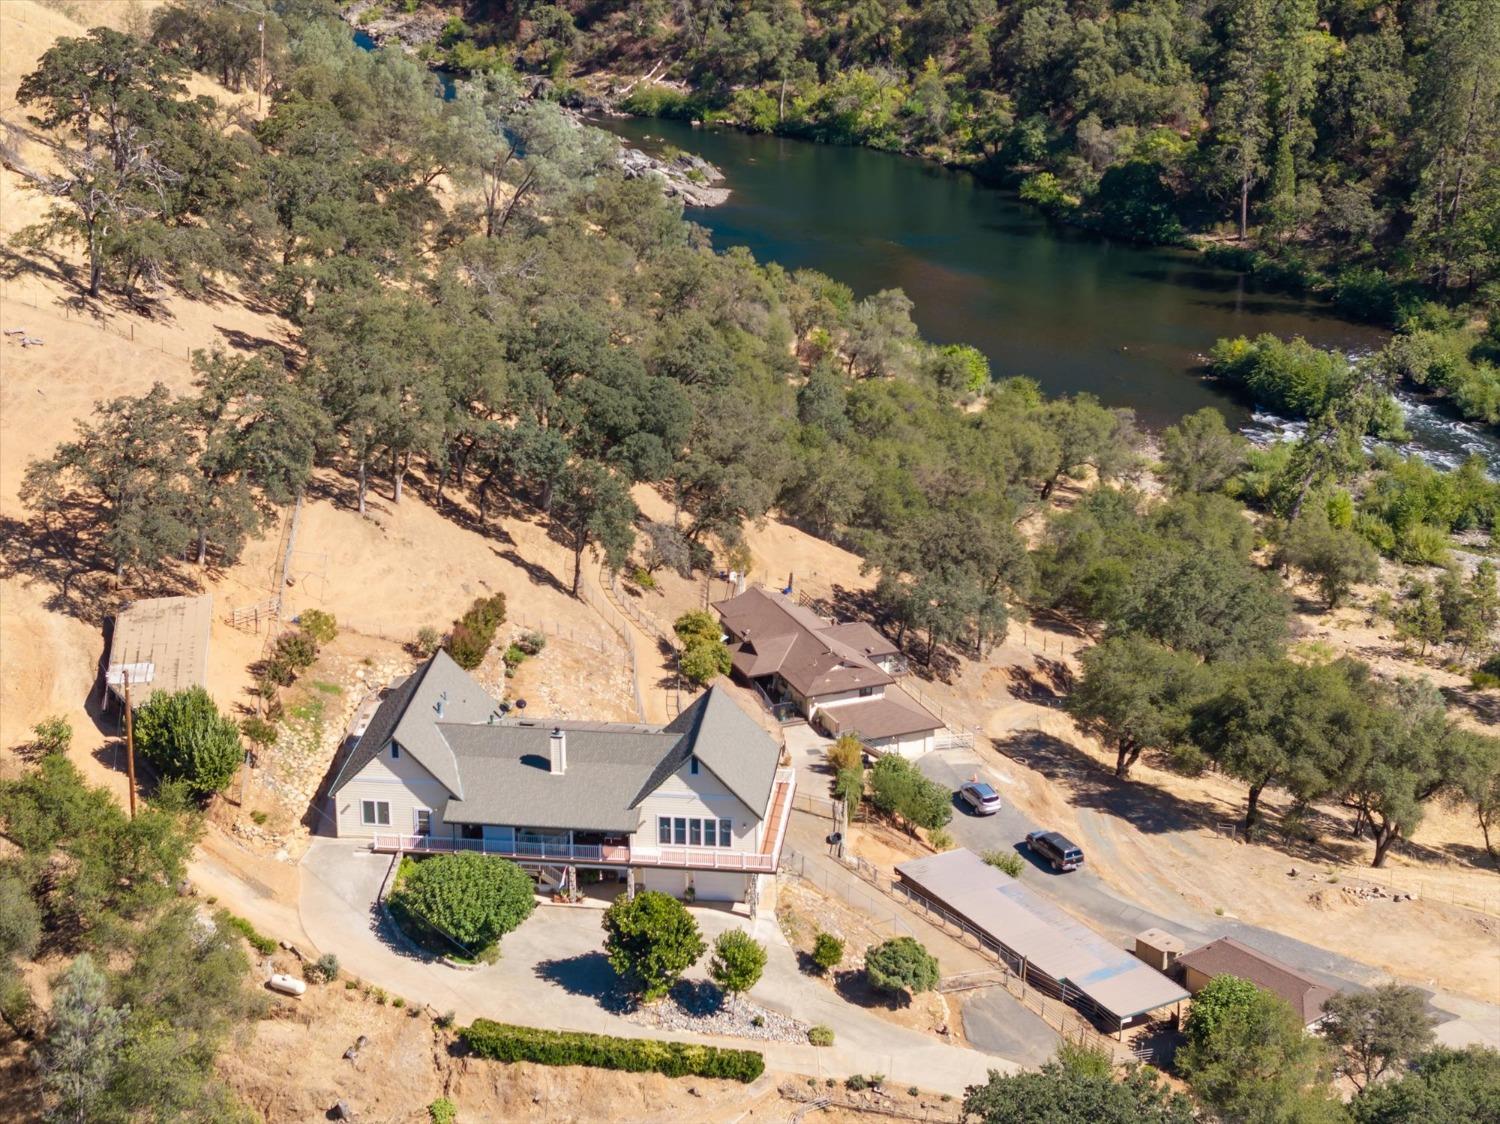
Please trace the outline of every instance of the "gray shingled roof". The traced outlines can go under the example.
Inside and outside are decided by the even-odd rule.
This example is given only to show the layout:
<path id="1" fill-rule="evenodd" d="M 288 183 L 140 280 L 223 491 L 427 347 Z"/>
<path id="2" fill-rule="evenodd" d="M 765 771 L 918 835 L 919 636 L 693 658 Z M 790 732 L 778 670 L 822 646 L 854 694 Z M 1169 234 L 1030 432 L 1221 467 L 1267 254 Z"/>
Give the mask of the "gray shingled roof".
<path id="1" fill-rule="evenodd" d="M 639 814 L 629 801 L 682 739 L 679 734 L 645 726 L 529 721 L 524 725 L 514 722 L 480 725 L 440 724 L 437 728 L 451 747 L 465 781 L 463 798 L 450 798 L 442 815 L 445 822 L 526 826 L 628 833 L 639 827 Z M 553 728 L 562 728 L 566 738 L 566 771 L 560 775 L 550 773 L 549 740 Z"/>
<path id="2" fill-rule="evenodd" d="M 462 778 L 452 750 L 437 729 L 437 722 L 484 724 L 498 713 L 496 701 L 441 649 L 409 677 L 395 682 L 345 763 L 332 789 L 334 794 L 395 741 L 455 796 L 463 796 Z"/>
<path id="3" fill-rule="evenodd" d="M 722 687 L 712 687 L 667 726 L 666 730 L 685 735 L 674 753 L 667 756 L 631 805 L 635 806 L 693 754 L 750 809 L 758 815 L 767 806 L 780 756 L 780 749 L 762 727 Z"/>
<path id="4" fill-rule="evenodd" d="M 442 819 L 454 823 L 482 823 L 629 833 L 639 826 L 638 804 L 694 755 L 758 817 L 766 811 L 780 754 L 778 745 L 723 687 L 712 687 L 667 727 L 567 721 L 500 719 L 493 699 L 442 651 L 408 677 L 394 683 L 341 770 L 332 792 L 336 792 L 395 741 L 450 791 Z M 549 736 L 555 727 L 566 732 L 566 771 L 560 775 L 550 773 Z"/>

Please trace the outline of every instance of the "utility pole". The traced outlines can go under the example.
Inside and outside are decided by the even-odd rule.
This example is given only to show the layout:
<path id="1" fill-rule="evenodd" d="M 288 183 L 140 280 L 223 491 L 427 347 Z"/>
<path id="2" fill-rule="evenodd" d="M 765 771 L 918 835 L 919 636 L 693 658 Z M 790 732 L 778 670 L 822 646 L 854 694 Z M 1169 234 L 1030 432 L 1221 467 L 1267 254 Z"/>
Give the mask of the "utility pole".
<path id="1" fill-rule="evenodd" d="M 131 819 L 136 817 L 136 788 L 133 741 L 133 719 L 130 688 L 130 676 L 129 669 L 122 670 L 124 691 L 125 725 L 128 783 L 129 781 L 129 807 Z"/>
<path id="2" fill-rule="evenodd" d="M 262 101 L 265 84 L 265 21 L 263 17 L 258 23 L 259 39 L 259 55 L 257 93 L 257 116 L 260 116 L 262 109 Z"/>

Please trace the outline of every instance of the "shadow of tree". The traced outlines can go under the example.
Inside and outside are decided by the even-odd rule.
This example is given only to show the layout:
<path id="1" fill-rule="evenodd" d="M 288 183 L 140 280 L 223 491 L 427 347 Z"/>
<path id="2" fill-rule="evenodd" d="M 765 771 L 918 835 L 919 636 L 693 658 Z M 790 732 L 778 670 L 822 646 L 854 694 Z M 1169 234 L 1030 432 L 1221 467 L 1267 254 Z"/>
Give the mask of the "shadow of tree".
<path id="1" fill-rule="evenodd" d="M 102 535 L 93 505 L 75 497 L 59 497 L 57 508 L 49 515 L 36 514 L 28 519 L 0 516 L 0 578 L 16 579 L 28 587 L 38 582 L 53 589 L 44 605 L 51 610 L 98 626 L 129 602 L 141 597 L 165 596 L 198 592 L 202 589 L 196 577 L 172 559 L 132 577 L 135 584 L 122 586 L 115 582 L 110 562 L 102 550 Z"/>
<path id="2" fill-rule="evenodd" d="M 878 1007 L 893 1010 L 910 1006 L 912 998 L 904 992 L 890 993 L 871 986 L 864 971 L 857 969 L 848 969 L 834 972 L 835 991 L 846 1001 L 863 1008 L 873 1008 Z"/>
<path id="3" fill-rule="evenodd" d="M 513 546 L 503 550 L 495 550 L 497 555 L 523 571 L 534 584 L 550 588 L 567 596 L 571 596 L 571 588 L 545 567 L 523 557 Z"/>
<path id="4" fill-rule="evenodd" d="M 534 971 L 539 978 L 560 987 L 569 994 L 593 998 L 604 1011 L 614 1014 L 623 1014 L 635 1009 L 636 1001 L 628 992 L 603 952 L 592 951 L 568 958 L 544 960 L 537 964 Z"/>

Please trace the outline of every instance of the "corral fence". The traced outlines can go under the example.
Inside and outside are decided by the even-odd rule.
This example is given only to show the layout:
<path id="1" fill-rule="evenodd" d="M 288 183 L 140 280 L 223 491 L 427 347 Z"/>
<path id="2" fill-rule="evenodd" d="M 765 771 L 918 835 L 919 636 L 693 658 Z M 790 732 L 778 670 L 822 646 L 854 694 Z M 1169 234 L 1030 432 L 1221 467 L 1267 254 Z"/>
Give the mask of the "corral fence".
<path id="1" fill-rule="evenodd" d="M 1031 971 L 1025 959 L 1017 960 L 985 932 L 861 858 L 849 860 L 849 869 L 863 882 L 997 962 L 983 986 L 1004 986 L 1006 990 L 1067 1040 L 1105 1052 L 1119 1064 L 1143 1059 L 1150 1051 L 1137 1051 L 1101 1032 L 1075 1005 L 1085 1000 L 1073 987 Z"/>

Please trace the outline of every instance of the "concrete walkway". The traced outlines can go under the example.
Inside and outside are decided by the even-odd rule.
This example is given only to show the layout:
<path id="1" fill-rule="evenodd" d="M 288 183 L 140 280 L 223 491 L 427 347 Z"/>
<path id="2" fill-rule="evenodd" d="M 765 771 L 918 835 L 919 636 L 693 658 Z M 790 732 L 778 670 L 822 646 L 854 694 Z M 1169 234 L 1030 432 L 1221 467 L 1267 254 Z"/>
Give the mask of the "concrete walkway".
<path id="1" fill-rule="evenodd" d="M 380 923 L 374 900 L 391 861 L 348 842 L 316 840 L 302 861 L 301 926 L 318 952 L 335 952 L 344 970 L 405 999 L 454 1013 L 461 1023 L 484 1017 L 521 1024 L 636 1037 L 666 1038 L 762 1051 L 770 1069 L 821 1077 L 880 1072 L 893 1082 L 960 1096 L 967 1085 L 984 1081 L 990 1069 L 1008 1073 L 1020 1068 L 1016 1062 L 988 1053 L 946 1045 L 925 1034 L 898 1027 L 850 1004 L 799 971 L 794 953 L 771 916 L 750 923 L 743 915 L 712 907 L 692 907 L 707 940 L 730 927 L 746 928 L 768 948 L 768 967 L 750 998 L 764 1006 L 836 1030 L 835 1046 L 826 1048 L 677 1033 L 636 1024 L 621 1017 L 612 974 L 602 951 L 603 934 L 598 909 L 541 905 L 523 926 L 505 938 L 499 963 L 464 972 L 414 955 Z M 688 978 L 705 978 L 702 964 Z"/>

